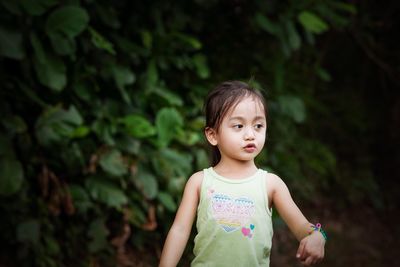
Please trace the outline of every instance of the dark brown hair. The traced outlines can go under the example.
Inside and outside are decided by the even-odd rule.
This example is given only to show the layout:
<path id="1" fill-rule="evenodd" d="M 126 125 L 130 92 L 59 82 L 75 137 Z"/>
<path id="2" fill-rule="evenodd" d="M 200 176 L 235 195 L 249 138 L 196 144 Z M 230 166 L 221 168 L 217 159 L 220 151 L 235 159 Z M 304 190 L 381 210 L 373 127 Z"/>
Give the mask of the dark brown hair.
<path id="1" fill-rule="evenodd" d="M 241 100 L 247 97 L 252 97 L 260 101 L 263 105 L 266 117 L 267 117 L 267 107 L 265 99 L 261 93 L 246 83 L 239 81 L 225 81 L 217 86 L 208 93 L 204 104 L 204 108 L 206 119 L 205 129 L 211 128 L 218 132 L 224 117 L 227 115 L 228 111 L 235 107 Z M 213 167 L 220 162 L 221 156 L 220 152 L 216 146 L 211 146 L 211 155 L 212 159 L 211 163 Z"/>

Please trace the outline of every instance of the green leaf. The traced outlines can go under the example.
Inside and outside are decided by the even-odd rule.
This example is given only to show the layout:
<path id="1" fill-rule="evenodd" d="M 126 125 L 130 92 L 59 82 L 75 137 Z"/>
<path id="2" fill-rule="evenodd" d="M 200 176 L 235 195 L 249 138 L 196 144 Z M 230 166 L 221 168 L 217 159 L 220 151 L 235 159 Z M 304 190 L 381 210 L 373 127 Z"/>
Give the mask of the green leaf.
<path id="1" fill-rule="evenodd" d="M 163 108 L 157 113 L 156 120 L 156 126 L 158 134 L 158 144 L 162 147 L 167 147 L 170 142 L 176 135 L 178 131 L 183 125 L 183 119 L 177 110 L 173 108 Z"/>
<path id="2" fill-rule="evenodd" d="M 155 135 L 156 131 L 154 126 L 144 117 L 140 115 L 139 115 L 134 114 L 123 117 L 120 121 L 125 125 L 127 133 L 133 137 L 138 138 L 143 138 Z"/>
<path id="3" fill-rule="evenodd" d="M 40 82 L 44 85 L 55 91 L 60 92 L 65 87 L 67 82 L 66 69 L 64 63 L 60 58 L 53 56 L 48 55 L 46 58 L 46 63 L 44 64 L 39 61 L 35 56 L 34 59 L 34 64 L 35 70 Z"/>
<path id="4" fill-rule="evenodd" d="M 285 58 L 289 58 L 291 54 L 291 50 L 292 50 L 290 46 L 289 41 L 286 39 L 288 38 L 286 34 L 282 31 L 283 32 L 278 33 L 278 39 L 280 40 L 281 48 L 285 57 Z"/>
<path id="5" fill-rule="evenodd" d="M 172 212 L 176 211 L 177 207 L 177 206 L 171 195 L 167 193 L 163 192 L 159 192 L 158 196 L 157 197 L 158 199 L 162 204 L 164 206 L 170 211 Z"/>
<path id="6" fill-rule="evenodd" d="M 138 172 L 134 178 L 134 182 L 136 186 L 142 193 L 147 199 L 153 199 L 157 196 L 158 192 L 158 184 L 156 179 L 153 175 L 139 167 Z"/>
<path id="7" fill-rule="evenodd" d="M 134 73 L 127 67 L 119 65 L 113 65 L 112 67 L 112 71 L 116 86 L 120 91 L 125 102 L 129 104 L 131 103 L 130 97 L 129 96 L 125 90 L 125 86 L 129 85 L 134 83 L 136 78 Z"/>
<path id="8" fill-rule="evenodd" d="M 194 37 L 190 36 L 186 34 L 180 33 L 174 33 L 174 35 L 173 36 L 179 40 L 191 46 L 192 49 L 198 50 L 202 48 L 202 44 L 199 40 Z"/>
<path id="9" fill-rule="evenodd" d="M 119 150 L 124 151 L 125 153 L 138 156 L 140 153 L 141 144 L 142 142 L 138 140 L 127 135 L 123 135 L 116 140 L 117 141 L 116 146 Z"/>
<path id="10" fill-rule="evenodd" d="M 60 34 L 52 34 L 50 37 L 51 43 L 54 50 L 58 55 L 74 55 L 76 50 L 76 43 L 74 39 L 70 39 Z"/>
<path id="11" fill-rule="evenodd" d="M 293 50 L 297 50 L 300 48 L 301 44 L 301 39 L 292 21 L 287 21 L 286 26 L 288 37 L 289 44 L 292 49 Z"/>
<path id="12" fill-rule="evenodd" d="M 113 38 L 118 46 L 123 52 L 127 54 L 136 56 L 137 55 L 146 56 L 150 54 L 151 53 L 144 48 L 128 39 L 121 36 L 113 36 Z"/>
<path id="13" fill-rule="evenodd" d="M 110 175 L 118 177 L 127 174 L 128 170 L 126 165 L 123 161 L 122 153 L 118 150 L 114 149 L 114 150 L 109 151 L 102 155 L 99 162 L 102 169 Z"/>
<path id="14" fill-rule="evenodd" d="M 153 157 L 152 161 L 158 175 L 168 177 L 177 176 L 181 176 L 186 177 L 191 174 L 192 168 L 192 155 L 188 154 L 171 149 L 167 148 L 162 148 L 164 149 L 159 150 L 157 157 Z"/>
<path id="15" fill-rule="evenodd" d="M 156 84 L 158 80 L 158 72 L 155 60 L 153 59 L 152 61 L 151 59 L 148 65 L 146 74 L 147 80 L 147 86 L 152 87 L 154 87 Z M 150 89 L 152 89 L 151 87 Z"/>
<path id="16" fill-rule="evenodd" d="M 206 57 L 204 55 L 200 54 L 196 54 L 193 58 L 193 62 L 195 66 L 196 70 L 197 73 L 200 78 L 205 79 L 209 77 L 210 73 L 209 69 L 207 65 Z"/>
<path id="17" fill-rule="evenodd" d="M 87 102 L 90 102 L 91 98 L 92 96 L 93 98 L 93 94 L 91 94 L 91 91 L 88 85 L 83 82 L 76 82 L 72 87 L 77 96 L 81 99 Z"/>
<path id="18" fill-rule="evenodd" d="M 202 134 L 198 133 L 200 132 L 195 132 L 181 129 L 177 129 L 177 140 L 181 143 L 187 146 L 192 146 L 196 144 L 201 142 L 203 140 L 202 138 Z"/>
<path id="19" fill-rule="evenodd" d="M 30 219 L 30 220 L 25 221 L 17 225 L 16 234 L 17 239 L 19 242 L 30 243 L 34 245 L 39 245 L 40 239 L 40 224 L 38 220 L 34 219 Z"/>
<path id="20" fill-rule="evenodd" d="M 149 31 L 143 30 L 145 31 L 141 31 L 142 42 L 144 46 L 148 49 L 151 49 L 153 40 L 151 33 Z"/>
<path id="21" fill-rule="evenodd" d="M 109 231 L 106 226 L 105 221 L 104 219 L 100 218 L 99 218 L 91 222 L 91 223 L 88 230 L 88 235 L 90 239 L 89 246 L 89 251 L 92 253 L 100 252 L 100 251 L 105 249 L 108 247 L 107 236 L 109 235 Z"/>
<path id="22" fill-rule="evenodd" d="M 298 16 L 298 21 L 302 24 L 305 29 L 313 33 L 318 34 L 322 33 L 328 30 L 329 28 L 328 24 L 325 22 L 319 17 L 313 13 L 308 11 L 302 11 Z"/>
<path id="23" fill-rule="evenodd" d="M 90 128 L 86 126 L 80 126 L 76 128 L 75 128 L 71 134 L 70 135 L 71 138 L 82 138 L 87 136 L 90 132 Z"/>
<path id="24" fill-rule="evenodd" d="M 281 110 L 282 112 L 283 113 L 292 118 L 295 122 L 300 123 L 304 122 L 306 118 L 306 114 L 304 102 L 300 98 L 293 96 L 287 95 L 283 95 L 278 98 L 278 102 Z"/>
<path id="25" fill-rule="evenodd" d="M 34 0 L 36 1 L 28 0 L 19 0 L 20 4 L 25 11 L 30 15 L 37 16 L 43 15 L 48 9 L 58 3 L 58 0 Z"/>
<path id="26" fill-rule="evenodd" d="M 36 59 L 42 64 L 46 64 L 47 62 L 47 60 L 46 55 L 40 40 L 35 33 L 31 33 L 30 38 L 31 44 L 34 50 Z"/>
<path id="27" fill-rule="evenodd" d="M 157 87 L 150 91 L 153 93 L 161 97 L 167 101 L 170 105 L 179 106 L 183 106 L 183 101 L 181 97 L 180 96 L 173 93 L 167 89 L 165 88 L 163 88 Z"/>
<path id="28" fill-rule="evenodd" d="M 14 59 L 19 60 L 23 59 L 25 57 L 25 53 L 22 40 L 22 33 L 17 31 L 13 31 L 0 26 L 0 56 L 3 56 Z"/>
<path id="29" fill-rule="evenodd" d="M 183 151 L 179 152 L 175 150 L 169 149 L 166 149 L 162 150 L 161 155 L 167 160 L 168 160 L 170 165 L 173 166 L 177 175 L 186 177 L 189 176 L 192 170 L 192 158 L 191 154 L 184 153 Z"/>
<path id="30" fill-rule="evenodd" d="M 112 67 L 112 71 L 115 82 L 116 85 L 120 92 L 123 99 L 126 103 L 130 105 L 131 104 L 131 100 L 129 95 L 125 89 L 125 86 L 132 84 L 135 80 L 136 78 L 133 72 L 128 68 L 123 66 L 117 65 L 113 65 Z"/>
<path id="31" fill-rule="evenodd" d="M 83 122 L 83 120 L 79 112 L 74 105 L 71 105 L 68 110 L 61 110 L 63 111 L 59 113 L 59 115 L 58 119 L 60 119 L 65 122 L 68 123 L 75 125 L 81 125 Z"/>
<path id="32" fill-rule="evenodd" d="M 117 54 L 116 53 L 114 49 L 113 44 L 109 41 L 103 36 L 95 30 L 93 28 L 89 27 L 89 31 L 91 36 L 91 40 L 94 45 L 98 48 L 104 50 L 113 55 Z"/>
<path id="33" fill-rule="evenodd" d="M 45 110 L 41 116 L 38 119 L 35 126 L 36 132 L 36 136 L 38 139 L 39 143 L 45 146 L 50 145 L 56 142 L 66 141 L 70 138 L 74 137 L 76 128 L 80 126 L 83 122 L 82 117 L 74 106 L 72 106 L 67 110 L 62 109 L 59 105 L 54 107 L 51 107 Z"/>
<path id="34" fill-rule="evenodd" d="M 330 74 L 326 70 L 322 68 L 318 68 L 317 70 L 317 74 L 320 79 L 326 82 L 330 82 L 332 79 Z"/>
<path id="35" fill-rule="evenodd" d="M 35 70 L 40 82 L 44 85 L 56 91 L 61 91 L 65 86 L 67 81 L 66 72 L 66 68 L 63 61 L 61 59 L 50 54 L 46 54 L 46 53 L 38 37 L 34 33 L 31 36 L 31 42 L 35 52 L 33 59 Z"/>
<path id="36" fill-rule="evenodd" d="M 0 195 L 7 196 L 14 194 L 20 190 L 24 179 L 24 174 L 22 166 L 20 162 L 14 159 L 6 158 L 0 158 Z"/>
<path id="37" fill-rule="evenodd" d="M 100 140 L 101 140 L 107 144 L 112 146 L 115 145 L 116 140 L 115 142 L 113 135 L 114 133 L 113 124 L 112 126 L 109 122 L 102 120 L 97 120 L 91 125 L 92 129 L 96 134 Z"/>
<path id="38" fill-rule="evenodd" d="M 97 177 L 91 177 L 86 180 L 85 185 L 86 189 L 90 194 L 93 199 L 105 204 L 110 207 L 119 208 L 123 205 L 128 203 L 128 199 L 122 190 L 112 183 L 101 179 Z"/>
<path id="39" fill-rule="evenodd" d="M 258 25 L 264 30 L 273 35 L 277 34 L 280 30 L 280 29 L 277 25 L 270 21 L 267 17 L 260 13 L 257 13 L 255 17 L 255 20 Z"/>
<path id="40" fill-rule="evenodd" d="M 85 9 L 77 6 L 64 6 L 52 12 L 49 16 L 46 22 L 46 32 L 49 36 L 54 35 L 60 34 L 65 36 L 71 40 L 85 30 L 88 24 L 89 20 L 89 16 Z"/>
<path id="41" fill-rule="evenodd" d="M 69 186 L 69 191 L 73 200 L 74 205 L 80 212 L 84 213 L 93 206 L 93 204 L 90 199 L 89 196 L 83 187 L 74 184 Z"/>

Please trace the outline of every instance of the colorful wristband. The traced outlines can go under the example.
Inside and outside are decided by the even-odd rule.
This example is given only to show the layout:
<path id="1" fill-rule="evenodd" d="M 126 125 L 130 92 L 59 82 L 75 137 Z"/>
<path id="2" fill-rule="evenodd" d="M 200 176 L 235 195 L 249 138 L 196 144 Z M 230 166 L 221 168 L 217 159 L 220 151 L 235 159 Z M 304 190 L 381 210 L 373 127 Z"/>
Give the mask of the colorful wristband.
<path id="1" fill-rule="evenodd" d="M 328 239 L 326 232 L 322 229 L 322 227 L 320 223 L 315 224 L 317 225 L 311 224 L 311 229 L 309 233 L 310 234 L 315 231 L 316 231 L 320 232 L 323 236 L 326 242 Z"/>

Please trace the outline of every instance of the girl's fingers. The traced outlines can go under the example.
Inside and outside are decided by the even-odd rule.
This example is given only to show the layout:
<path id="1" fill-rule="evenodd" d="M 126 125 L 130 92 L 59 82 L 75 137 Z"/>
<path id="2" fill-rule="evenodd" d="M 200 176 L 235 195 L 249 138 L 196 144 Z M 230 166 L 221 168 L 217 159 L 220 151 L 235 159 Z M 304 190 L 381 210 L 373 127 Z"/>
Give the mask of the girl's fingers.
<path id="1" fill-rule="evenodd" d="M 310 257 L 307 257 L 305 261 L 302 263 L 306 266 L 312 266 L 310 265 L 314 264 L 314 260 L 313 257 L 309 256 Z"/>
<path id="2" fill-rule="evenodd" d="M 302 259 L 302 258 L 304 254 L 305 242 L 300 242 L 300 244 L 298 250 L 296 254 L 296 258 L 301 259 Z"/>

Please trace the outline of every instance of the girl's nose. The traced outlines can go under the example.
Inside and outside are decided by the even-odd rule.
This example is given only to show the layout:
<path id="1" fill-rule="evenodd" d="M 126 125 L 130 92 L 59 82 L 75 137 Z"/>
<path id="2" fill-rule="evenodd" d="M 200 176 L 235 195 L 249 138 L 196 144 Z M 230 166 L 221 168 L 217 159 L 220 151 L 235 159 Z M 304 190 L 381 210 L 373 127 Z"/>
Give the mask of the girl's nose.
<path id="1" fill-rule="evenodd" d="M 245 133 L 245 137 L 244 135 L 245 140 L 254 140 L 255 136 L 254 131 L 251 129 L 247 129 Z"/>

